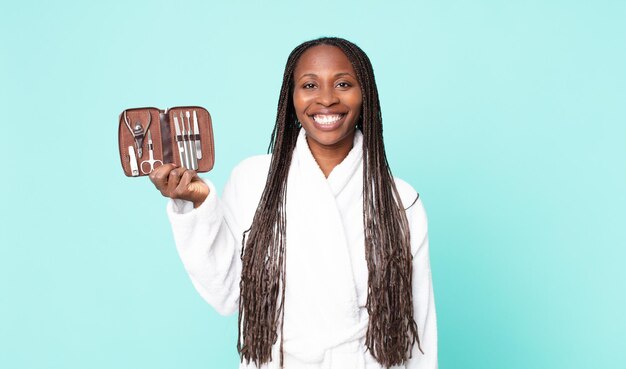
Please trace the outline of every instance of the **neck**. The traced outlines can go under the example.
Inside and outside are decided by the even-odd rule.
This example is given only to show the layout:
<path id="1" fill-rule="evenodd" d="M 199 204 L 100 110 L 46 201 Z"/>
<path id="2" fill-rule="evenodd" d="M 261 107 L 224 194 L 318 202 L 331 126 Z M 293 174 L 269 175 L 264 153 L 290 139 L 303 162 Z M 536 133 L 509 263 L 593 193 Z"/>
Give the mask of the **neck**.
<path id="1" fill-rule="evenodd" d="M 353 145 L 354 135 L 349 135 L 348 137 L 332 146 L 326 146 L 320 145 L 313 140 L 306 139 L 312 154 L 325 177 L 327 178 L 335 167 L 343 161 L 349 153 Z"/>

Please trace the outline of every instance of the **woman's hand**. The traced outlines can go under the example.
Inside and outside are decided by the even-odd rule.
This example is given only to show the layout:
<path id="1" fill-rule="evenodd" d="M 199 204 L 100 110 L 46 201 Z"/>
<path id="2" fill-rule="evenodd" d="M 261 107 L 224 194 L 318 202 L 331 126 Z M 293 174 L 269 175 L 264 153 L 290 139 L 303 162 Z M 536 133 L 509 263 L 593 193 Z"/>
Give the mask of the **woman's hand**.
<path id="1" fill-rule="evenodd" d="M 150 173 L 149 178 L 162 195 L 169 198 L 186 200 L 193 202 L 195 208 L 199 207 L 207 197 L 209 193 L 209 186 L 201 180 L 195 171 L 171 164 L 165 164 L 160 166 Z"/>

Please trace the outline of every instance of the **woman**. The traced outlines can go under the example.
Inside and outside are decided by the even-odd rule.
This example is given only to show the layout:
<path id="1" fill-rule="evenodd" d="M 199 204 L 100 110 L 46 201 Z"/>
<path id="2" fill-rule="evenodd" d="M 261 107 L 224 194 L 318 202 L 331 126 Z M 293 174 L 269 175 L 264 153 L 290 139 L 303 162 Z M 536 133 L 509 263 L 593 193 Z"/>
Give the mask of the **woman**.
<path id="1" fill-rule="evenodd" d="M 321 38 L 301 44 L 293 50 L 287 61 L 270 148 L 272 154 L 246 159 L 234 169 L 220 200 L 211 182 L 200 180 L 195 172 L 171 165 L 163 165 L 151 175 L 151 180 L 164 196 L 171 198 L 168 209 L 178 251 L 196 289 L 219 313 L 228 314 L 239 311 L 239 351 L 242 361 L 241 368 L 379 368 L 384 367 L 437 368 L 437 335 L 428 248 L 426 216 L 419 196 L 410 185 L 392 176 L 386 160 L 382 136 L 382 118 L 372 66 L 366 54 L 354 44 L 339 38 Z"/>

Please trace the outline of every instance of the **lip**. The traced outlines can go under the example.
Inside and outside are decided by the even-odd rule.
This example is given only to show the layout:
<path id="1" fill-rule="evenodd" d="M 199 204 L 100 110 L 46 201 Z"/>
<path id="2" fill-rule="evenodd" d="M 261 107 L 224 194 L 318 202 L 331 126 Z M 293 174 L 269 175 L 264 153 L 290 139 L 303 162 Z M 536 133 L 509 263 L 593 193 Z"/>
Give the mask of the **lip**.
<path id="1" fill-rule="evenodd" d="M 315 128 L 321 131 L 331 131 L 336 129 L 342 125 L 348 116 L 347 112 L 322 111 L 317 111 L 308 115 Z M 339 115 L 342 117 L 331 124 L 321 124 L 317 122 L 314 118 L 315 115 Z"/>

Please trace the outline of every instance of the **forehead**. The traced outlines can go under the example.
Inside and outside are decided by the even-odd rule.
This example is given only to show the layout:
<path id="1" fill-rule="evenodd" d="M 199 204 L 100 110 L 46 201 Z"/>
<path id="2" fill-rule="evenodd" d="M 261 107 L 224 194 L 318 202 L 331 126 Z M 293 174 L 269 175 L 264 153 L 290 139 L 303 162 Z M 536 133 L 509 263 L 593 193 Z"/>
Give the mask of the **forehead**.
<path id="1" fill-rule="evenodd" d="M 356 77 L 353 67 L 348 58 L 339 47 L 329 45 L 317 45 L 306 50 L 301 56 L 296 65 L 294 72 L 296 78 L 300 75 L 310 73 L 319 74 L 333 74 L 345 72 L 349 73 Z"/>

